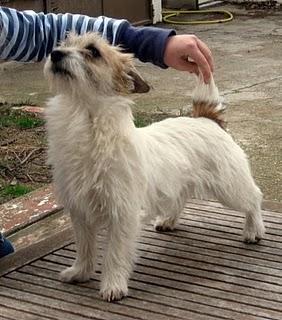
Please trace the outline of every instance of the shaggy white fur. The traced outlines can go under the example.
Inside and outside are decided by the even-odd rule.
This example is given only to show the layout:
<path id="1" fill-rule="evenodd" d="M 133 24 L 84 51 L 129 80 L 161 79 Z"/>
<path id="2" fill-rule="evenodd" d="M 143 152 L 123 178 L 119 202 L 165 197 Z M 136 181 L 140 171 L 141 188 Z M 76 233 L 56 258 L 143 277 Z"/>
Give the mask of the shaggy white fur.
<path id="1" fill-rule="evenodd" d="M 172 230 L 175 226 L 186 200 L 192 197 L 202 198 L 207 197 L 217 198 L 221 203 L 246 214 L 246 220 L 243 236 L 246 242 L 256 242 L 263 236 L 264 227 L 260 209 L 262 196 L 251 175 L 246 155 L 230 136 L 215 122 L 205 117 L 193 118 L 184 117 L 168 119 L 137 130 L 134 125 L 131 110 L 132 101 L 122 95 L 119 91 L 140 88 L 140 76 L 136 76 L 131 57 L 110 46 L 96 34 L 88 34 L 82 37 L 71 35 L 66 43 L 52 53 L 45 66 L 45 72 L 53 88 L 59 94 L 48 102 L 46 113 L 49 143 L 49 162 L 53 167 L 54 181 L 58 195 L 66 210 L 70 212 L 76 237 L 77 257 L 72 267 L 63 271 L 61 276 L 63 281 L 85 281 L 89 279 L 95 267 L 97 234 L 102 227 L 107 227 L 107 246 L 102 267 L 101 296 L 108 301 L 120 299 L 128 293 L 127 283 L 134 264 L 136 241 L 144 218 L 156 217 L 155 228 L 161 231 Z M 218 91 L 213 81 L 207 86 L 200 79 L 193 96 L 195 101 L 214 105 L 217 112 L 221 109 Z"/>

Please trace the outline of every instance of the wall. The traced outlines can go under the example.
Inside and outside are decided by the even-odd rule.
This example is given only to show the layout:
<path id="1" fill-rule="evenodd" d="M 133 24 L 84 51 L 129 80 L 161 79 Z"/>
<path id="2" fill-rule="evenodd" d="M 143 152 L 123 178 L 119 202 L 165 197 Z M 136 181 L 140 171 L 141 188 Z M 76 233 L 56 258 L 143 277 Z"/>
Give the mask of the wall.
<path id="1" fill-rule="evenodd" d="M 1 0 L 0 3 L 1 6 L 5 6 L 15 8 L 19 10 L 30 10 L 41 11 L 45 11 L 46 7 L 45 9 L 44 1 L 42 0 Z"/>
<path id="2" fill-rule="evenodd" d="M 81 13 L 93 16 L 104 15 L 117 18 L 124 18 L 135 24 L 148 24 L 152 22 L 152 0 L 140 0 L 136 1 L 130 0 L 81 0 L 77 1 L 61 0 L 0 0 L 0 5 L 16 8 L 20 10 L 31 9 L 37 11 L 52 12 L 56 13 L 63 12 Z"/>

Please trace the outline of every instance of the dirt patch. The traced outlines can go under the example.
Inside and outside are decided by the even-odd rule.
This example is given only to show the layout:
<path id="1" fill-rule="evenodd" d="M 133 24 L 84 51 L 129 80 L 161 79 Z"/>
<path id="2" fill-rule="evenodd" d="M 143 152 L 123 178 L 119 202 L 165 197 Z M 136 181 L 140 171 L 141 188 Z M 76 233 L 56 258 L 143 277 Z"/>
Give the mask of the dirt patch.
<path id="1" fill-rule="evenodd" d="M 268 14 L 274 11 L 279 11 L 281 7 L 279 3 L 278 2 L 274 0 L 269 0 L 271 1 L 257 1 L 259 2 L 251 1 L 241 1 L 239 5 L 244 7 L 244 9 L 249 10 L 269 10 Z M 234 1 L 234 2 L 230 1 L 229 3 L 236 4 L 238 3 Z"/>
<path id="2" fill-rule="evenodd" d="M 242 2 L 234 1 L 228 1 L 228 4 L 229 3 L 240 9 L 244 7 L 245 11 L 241 11 L 243 10 L 233 12 L 234 17 L 239 17 L 244 19 L 244 17 L 248 19 L 253 18 L 255 19 L 260 18 L 265 18 L 269 16 L 275 15 L 275 13 L 280 12 L 282 8 L 280 4 L 276 1 L 275 0 L 272 0 L 268 1 L 261 1 L 257 2 L 253 1 L 240 1 Z"/>
<path id="3" fill-rule="evenodd" d="M 0 108 L 0 193 L 0 203 L 3 203 L 11 199 L 33 190 L 51 182 L 51 178 L 50 167 L 46 165 L 46 157 L 47 147 L 46 132 L 43 120 L 41 116 L 34 114 L 27 114 L 21 111 L 13 110 L 11 105 L 1 105 Z"/>

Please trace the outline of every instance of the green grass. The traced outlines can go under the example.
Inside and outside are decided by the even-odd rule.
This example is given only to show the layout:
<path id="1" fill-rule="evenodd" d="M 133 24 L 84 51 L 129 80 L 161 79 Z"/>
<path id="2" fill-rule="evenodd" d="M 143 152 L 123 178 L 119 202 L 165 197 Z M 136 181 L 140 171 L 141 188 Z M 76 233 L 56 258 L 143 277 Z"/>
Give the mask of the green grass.
<path id="1" fill-rule="evenodd" d="M 27 185 L 22 184 L 19 184 L 15 185 L 4 185 L 0 190 L 0 197 L 3 196 L 11 198 L 15 198 L 30 192 L 34 189 L 33 188 Z"/>
<path id="2" fill-rule="evenodd" d="M 146 126 L 152 123 L 152 121 L 148 118 L 149 117 L 141 114 L 135 113 L 134 116 L 134 123 L 137 128 L 145 127 Z"/>
<path id="3" fill-rule="evenodd" d="M 16 111 L 6 111 L 5 113 L 1 115 L 0 120 L 0 127 L 6 127 L 15 126 L 20 129 L 30 129 L 36 127 L 41 126 L 44 124 L 44 120 L 35 116 L 31 114 L 27 114 L 22 112 Z"/>

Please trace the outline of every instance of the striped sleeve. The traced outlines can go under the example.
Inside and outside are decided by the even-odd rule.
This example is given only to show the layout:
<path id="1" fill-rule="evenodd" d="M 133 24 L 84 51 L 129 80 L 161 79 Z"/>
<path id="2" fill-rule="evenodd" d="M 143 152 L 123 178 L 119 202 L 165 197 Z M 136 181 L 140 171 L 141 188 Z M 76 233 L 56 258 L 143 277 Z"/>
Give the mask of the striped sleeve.
<path id="1" fill-rule="evenodd" d="M 88 31 L 94 31 L 98 32 L 112 44 L 116 45 L 121 27 L 127 21 L 123 20 L 117 20 L 102 16 L 94 18 L 83 15 L 75 14 L 58 14 L 48 13 L 50 14 L 38 13 L 30 10 L 24 11 L 17 11 L 17 10 L 0 6 L 0 59 L 6 60 L 29 61 L 40 61 L 45 58 L 60 41 L 64 40 L 67 32 L 71 31 L 82 34 Z"/>

